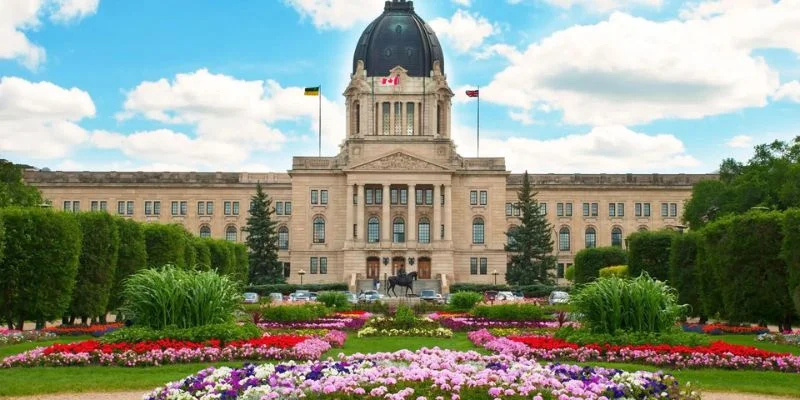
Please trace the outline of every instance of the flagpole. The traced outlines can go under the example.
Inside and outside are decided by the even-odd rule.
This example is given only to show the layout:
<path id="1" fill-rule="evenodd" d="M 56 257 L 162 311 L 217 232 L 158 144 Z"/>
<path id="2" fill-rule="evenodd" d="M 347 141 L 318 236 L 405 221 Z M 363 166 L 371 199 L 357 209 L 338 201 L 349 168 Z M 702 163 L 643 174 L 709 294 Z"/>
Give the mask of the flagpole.
<path id="1" fill-rule="evenodd" d="M 318 93 L 319 101 L 318 122 L 318 127 L 319 131 L 318 135 L 319 139 L 318 138 L 319 142 L 318 156 L 321 157 L 321 142 L 322 124 L 322 120 L 321 115 L 322 111 L 321 107 L 322 103 L 322 86 L 320 83 L 319 88 L 319 95 Z"/>
<path id="2" fill-rule="evenodd" d="M 480 157 L 480 88 L 478 85 L 477 92 L 478 96 L 477 97 L 477 157 Z"/>

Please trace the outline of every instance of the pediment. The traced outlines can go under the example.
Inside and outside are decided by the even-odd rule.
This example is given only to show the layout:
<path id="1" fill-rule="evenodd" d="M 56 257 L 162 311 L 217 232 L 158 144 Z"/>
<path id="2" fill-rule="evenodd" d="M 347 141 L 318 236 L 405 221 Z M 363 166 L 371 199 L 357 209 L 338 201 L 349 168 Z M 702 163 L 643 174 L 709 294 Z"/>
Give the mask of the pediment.
<path id="1" fill-rule="evenodd" d="M 356 171 L 445 171 L 450 170 L 445 167 L 408 154 L 401 151 L 398 151 L 354 166 L 348 169 Z"/>

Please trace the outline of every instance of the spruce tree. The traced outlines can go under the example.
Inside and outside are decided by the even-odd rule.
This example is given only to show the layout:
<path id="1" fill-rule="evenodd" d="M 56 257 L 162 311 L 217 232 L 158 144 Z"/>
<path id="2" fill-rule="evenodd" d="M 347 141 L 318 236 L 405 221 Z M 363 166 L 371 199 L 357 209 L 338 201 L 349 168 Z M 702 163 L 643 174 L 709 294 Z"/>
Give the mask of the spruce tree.
<path id="1" fill-rule="evenodd" d="M 271 217 L 274 212 L 272 201 L 263 191 L 261 184 L 259 182 L 255 195 L 251 197 L 252 205 L 245 229 L 248 233 L 247 244 L 249 251 L 249 271 L 248 276 L 250 284 L 266 284 L 285 283 L 283 272 L 278 259 L 278 246 L 276 224 Z"/>
<path id="2" fill-rule="evenodd" d="M 518 193 L 519 206 L 521 210 L 521 221 L 517 228 L 507 232 L 508 242 L 504 249 L 511 255 L 511 261 L 506 274 L 507 283 L 519 285 L 528 285 L 537 283 L 546 284 L 554 284 L 552 272 L 556 261 L 553 254 L 552 226 L 541 212 L 539 205 L 535 199 L 536 193 L 532 190 L 527 171 L 523 174 L 523 184 Z"/>

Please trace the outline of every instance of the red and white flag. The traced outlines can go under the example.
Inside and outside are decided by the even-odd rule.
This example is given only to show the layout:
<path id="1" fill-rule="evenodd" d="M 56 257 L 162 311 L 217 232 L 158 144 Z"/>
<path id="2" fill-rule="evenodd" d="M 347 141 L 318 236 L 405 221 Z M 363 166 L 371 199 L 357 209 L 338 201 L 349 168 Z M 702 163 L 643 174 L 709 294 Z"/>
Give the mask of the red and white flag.
<path id="1" fill-rule="evenodd" d="M 381 78 L 380 84 L 383 86 L 395 86 L 399 85 L 399 76 L 394 76 L 396 77 L 385 77 Z"/>

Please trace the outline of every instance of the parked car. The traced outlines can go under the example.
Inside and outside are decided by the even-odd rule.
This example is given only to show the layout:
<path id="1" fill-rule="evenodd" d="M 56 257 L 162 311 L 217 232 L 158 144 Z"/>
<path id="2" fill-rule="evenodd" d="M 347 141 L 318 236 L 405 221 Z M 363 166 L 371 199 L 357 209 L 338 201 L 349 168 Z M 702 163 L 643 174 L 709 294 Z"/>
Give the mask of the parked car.
<path id="1" fill-rule="evenodd" d="M 501 301 L 513 301 L 517 300 L 516 296 L 510 291 L 501 291 L 497 293 L 496 300 Z"/>
<path id="2" fill-rule="evenodd" d="M 310 301 L 311 299 L 311 292 L 307 290 L 296 290 L 294 293 L 290 294 L 290 301 L 296 302 L 301 301 Z"/>
<path id="3" fill-rule="evenodd" d="M 269 294 L 270 302 L 273 303 L 282 303 L 283 301 L 283 295 L 280 293 L 271 293 Z"/>
<path id="4" fill-rule="evenodd" d="M 566 304 L 570 301 L 570 296 L 567 292 L 559 291 L 554 291 L 549 294 L 548 302 L 550 305 L 561 304 Z"/>
<path id="5" fill-rule="evenodd" d="M 380 301 L 383 297 L 378 291 L 374 290 L 367 290 L 369 291 L 365 291 L 358 296 L 358 300 L 360 301 L 371 302 Z"/>
<path id="6" fill-rule="evenodd" d="M 354 293 L 350 292 L 346 292 L 347 299 L 350 304 L 357 304 L 359 300 L 357 295 Z"/>
<path id="7" fill-rule="evenodd" d="M 444 299 L 441 294 L 437 293 L 434 289 L 425 289 L 420 292 L 419 297 L 421 300 L 435 303 L 440 304 L 444 303 Z"/>
<path id="8" fill-rule="evenodd" d="M 310 292 L 309 295 L 309 301 L 316 301 L 317 299 L 318 294 L 315 292 Z"/>
<path id="9" fill-rule="evenodd" d="M 485 291 L 484 294 L 484 301 L 487 302 L 494 302 L 497 298 L 498 292 L 496 291 Z"/>
<path id="10" fill-rule="evenodd" d="M 260 296 L 256 293 L 250 292 L 246 292 L 248 293 L 244 293 L 243 297 L 244 297 L 243 303 L 248 304 L 256 304 L 260 302 Z"/>

